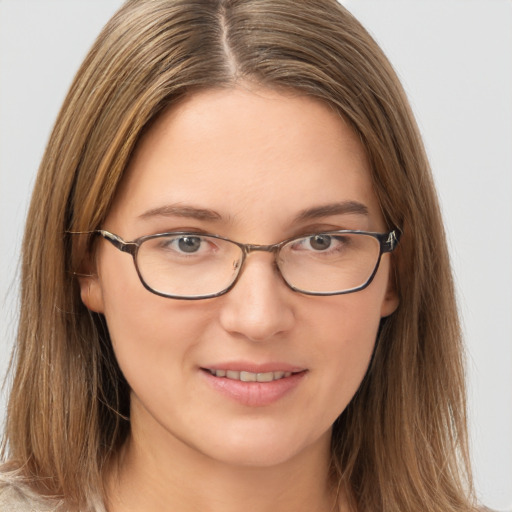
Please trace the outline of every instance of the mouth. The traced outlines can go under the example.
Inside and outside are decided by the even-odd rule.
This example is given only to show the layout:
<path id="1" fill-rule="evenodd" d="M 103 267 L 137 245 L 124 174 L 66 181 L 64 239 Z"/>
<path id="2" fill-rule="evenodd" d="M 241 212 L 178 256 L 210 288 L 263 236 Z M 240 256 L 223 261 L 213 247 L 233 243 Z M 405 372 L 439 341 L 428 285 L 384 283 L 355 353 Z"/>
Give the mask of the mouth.
<path id="1" fill-rule="evenodd" d="M 245 382 L 255 382 L 266 383 L 275 381 L 290 377 L 293 375 L 302 372 L 282 371 L 274 371 L 254 373 L 247 371 L 228 370 L 222 369 L 212 369 L 206 368 L 205 371 L 216 377 Z"/>
<path id="2" fill-rule="evenodd" d="M 207 366 L 199 368 L 213 390 L 244 406 L 257 407 L 268 406 L 282 399 L 299 387 L 309 369 L 292 366 L 286 363 L 269 363 L 260 365 L 248 362 L 231 362 L 212 367 Z"/>

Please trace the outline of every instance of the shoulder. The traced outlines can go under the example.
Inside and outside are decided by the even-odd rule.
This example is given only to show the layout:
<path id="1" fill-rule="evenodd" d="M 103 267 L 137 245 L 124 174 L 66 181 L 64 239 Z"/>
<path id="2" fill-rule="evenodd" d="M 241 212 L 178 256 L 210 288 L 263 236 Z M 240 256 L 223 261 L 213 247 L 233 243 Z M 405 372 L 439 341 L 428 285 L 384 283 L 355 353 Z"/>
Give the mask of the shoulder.
<path id="1" fill-rule="evenodd" d="M 11 473 L 0 473 L 0 512 L 58 512 L 60 503 L 55 501 L 49 501 L 44 499 L 32 491 L 16 476 Z"/>

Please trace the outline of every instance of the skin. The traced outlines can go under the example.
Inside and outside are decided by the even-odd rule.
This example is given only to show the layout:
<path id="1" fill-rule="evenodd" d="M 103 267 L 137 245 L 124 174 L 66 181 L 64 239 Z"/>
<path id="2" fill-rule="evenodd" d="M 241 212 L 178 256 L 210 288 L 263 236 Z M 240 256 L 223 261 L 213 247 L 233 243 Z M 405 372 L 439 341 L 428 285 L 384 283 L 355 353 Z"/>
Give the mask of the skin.
<path id="1" fill-rule="evenodd" d="M 96 255 L 95 277 L 81 279 L 82 300 L 92 310 L 105 314 L 118 362 L 131 387 L 131 434 L 109 476 L 110 510 L 207 511 L 331 511 L 336 501 L 328 476 L 331 425 L 352 398 L 367 370 L 380 320 L 397 309 L 397 297 L 390 284 L 390 256 L 384 255 L 375 279 L 368 288 L 353 294 L 324 297 L 307 296 L 288 289 L 274 266 L 271 253 L 251 253 L 235 288 L 221 297 L 197 301 L 174 300 L 153 295 L 141 285 L 131 257 L 102 240 Z M 103 227 L 129 241 L 143 235 L 174 230 L 198 230 L 222 235 L 240 242 L 266 245 L 316 230 L 353 229 L 387 232 L 374 192 L 363 148 L 352 130 L 327 106 L 309 97 L 246 86 L 232 89 L 208 90 L 192 95 L 160 116 L 141 140 Z M 284 362 L 306 371 L 292 391 L 269 405 L 253 407 L 231 399 L 209 385 L 202 368 L 234 361 L 257 363 Z M 305 209 L 342 202 L 354 200 L 366 206 L 368 213 L 329 214 L 297 221 L 296 216 Z M 214 210 L 220 218 L 208 219 L 173 214 L 141 216 L 144 212 L 170 204 Z M 341 495 L 338 505 L 341 511 L 347 507 Z"/>

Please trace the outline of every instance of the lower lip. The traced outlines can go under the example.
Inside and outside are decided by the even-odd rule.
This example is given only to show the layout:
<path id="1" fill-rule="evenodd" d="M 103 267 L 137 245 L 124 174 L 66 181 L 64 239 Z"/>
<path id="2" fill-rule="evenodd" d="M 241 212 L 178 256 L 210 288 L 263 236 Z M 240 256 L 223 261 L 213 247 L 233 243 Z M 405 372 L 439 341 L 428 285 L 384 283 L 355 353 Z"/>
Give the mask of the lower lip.
<path id="1" fill-rule="evenodd" d="M 230 379 L 223 377 L 216 377 L 206 370 L 201 370 L 201 372 L 214 389 L 224 395 L 243 405 L 253 407 L 261 407 L 273 404 L 292 392 L 299 384 L 307 372 L 303 371 L 280 379 L 269 382 L 246 382 Z"/>

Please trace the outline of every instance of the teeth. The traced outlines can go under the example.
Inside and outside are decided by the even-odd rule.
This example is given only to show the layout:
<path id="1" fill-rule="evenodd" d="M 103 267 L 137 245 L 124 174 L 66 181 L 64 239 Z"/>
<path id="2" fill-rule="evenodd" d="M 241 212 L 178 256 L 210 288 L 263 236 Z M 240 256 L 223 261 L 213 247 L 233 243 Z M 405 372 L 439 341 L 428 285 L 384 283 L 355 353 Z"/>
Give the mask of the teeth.
<path id="1" fill-rule="evenodd" d="M 256 380 L 259 382 L 270 382 L 276 379 L 274 372 L 268 372 L 264 373 L 260 373 L 256 374 Z"/>
<path id="2" fill-rule="evenodd" d="M 246 371 L 222 370 L 214 370 L 210 369 L 209 372 L 216 377 L 222 377 L 233 380 L 238 380 L 244 382 L 270 382 L 291 376 L 292 372 L 277 371 L 273 372 L 258 373 L 254 373 Z"/>
<path id="3" fill-rule="evenodd" d="M 240 380 L 244 382 L 256 382 L 257 380 L 258 375 L 257 374 L 245 371 L 241 371 L 240 374 Z"/>

